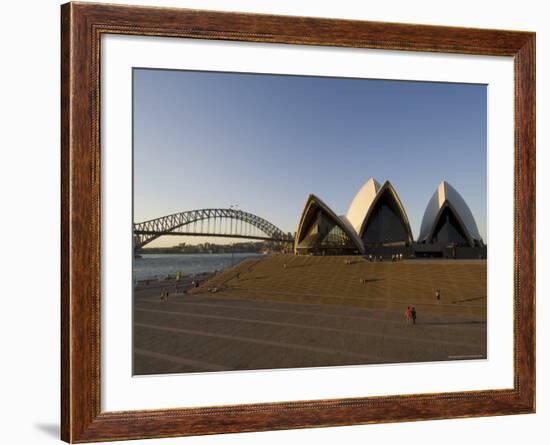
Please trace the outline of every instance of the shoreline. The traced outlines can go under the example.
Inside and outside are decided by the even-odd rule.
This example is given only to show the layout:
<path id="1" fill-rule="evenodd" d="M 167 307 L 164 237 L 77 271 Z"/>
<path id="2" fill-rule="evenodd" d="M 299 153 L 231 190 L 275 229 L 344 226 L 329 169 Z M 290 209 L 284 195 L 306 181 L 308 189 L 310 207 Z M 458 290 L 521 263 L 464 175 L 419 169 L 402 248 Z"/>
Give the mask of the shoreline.
<path id="1" fill-rule="evenodd" d="M 184 294 L 193 287 L 192 285 L 193 281 L 197 281 L 201 284 L 213 278 L 217 274 L 212 272 L 205 272 L 192 275 L 183 276 L 180 281 L 176 281 L 175 276 L 163 279 L 140 280 L 134 283 L 133 288 L 134 299 L 146 297 L 160 296 L 161 292 L 167 291 L 170 294 Z"/>
<path id="2" fill-rule="evenodd" d="M 134 258 L 138 255 L 147 255 L 164 254 L 168 254 L 172 255 L 176 254 L 183 255 L 228 255 L 239 254 L 256 255 L 261 256 L 272 255 L 273 253 L 252 252 L 246 251 L 224 252 L 192 252 L 170 251 L 163 251 L 147 252 L 139 251 L 135 253 Z"/>
<path id="3" fill-rule="evenodd" d="M 236 266 L 242 262 L 251 259 L 267 258 L 270 255 L 263 255 L 246 253 L 246 254 L 149 254 L 147 256 L 134 259 L 132 274 L 133 283 L 156 282 L 168 280 L 176 278 L 176 274 L 180 274 L 182 279 L 191 277 L 196 277 L 202 274 L 209 274 L 222 272 Z"/>

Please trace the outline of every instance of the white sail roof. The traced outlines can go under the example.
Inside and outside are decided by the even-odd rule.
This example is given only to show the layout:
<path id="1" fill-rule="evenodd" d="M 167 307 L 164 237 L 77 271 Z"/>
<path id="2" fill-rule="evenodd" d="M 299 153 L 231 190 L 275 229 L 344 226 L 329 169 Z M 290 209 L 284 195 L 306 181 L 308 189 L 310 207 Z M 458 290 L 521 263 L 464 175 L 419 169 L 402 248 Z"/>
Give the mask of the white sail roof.
<path id="1" fill-rule="evenodd" d="M 364 247 L 360 239 L 354 229 L 346 218 L 337 216 L 331 208 L 319 198 L 316 195 L 310 194 L 307 199 L 300 219 L 296 234 L 295 245 L 296 250 L 298 239 L 299 241 L 302 237 L 304 229 L 304 223 L 313 206 L 317 206 L 322 209 L 325 213 L 329 217 L 346 233 L 357 248 L 359 252 L 364 253 Z"/>
<path id="2" fill-rule="evenodd" d="M 422 221 L 418 240 L 419 242 L 426 241 L 434 228 L 441 210 L 446 203 L 451 206 L 468 232 L 468 235 L 474 240 L 481 240 L 477 225 L 470 209 L 458 191 L 445 181 L 442 181 L 437 188 L 427 205 Z"/>
<path id="3" fill-rule="evenodd" d="M 371 206 L 376 197 L 381 186 L 374 178 L 370 178 L 359 190 L 353 199 L 346 215 L 346 220 L 353 228 L 357 234 L 359 234 L 364 221 Z"/>

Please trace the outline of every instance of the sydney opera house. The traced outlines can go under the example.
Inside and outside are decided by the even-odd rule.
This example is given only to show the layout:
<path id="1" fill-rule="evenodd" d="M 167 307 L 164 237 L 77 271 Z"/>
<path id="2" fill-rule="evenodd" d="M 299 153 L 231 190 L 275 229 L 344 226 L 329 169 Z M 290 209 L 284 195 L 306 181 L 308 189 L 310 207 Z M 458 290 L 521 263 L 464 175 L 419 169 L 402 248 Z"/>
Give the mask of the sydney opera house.
<path id="1" fill-rule="evenodd" d="M 428 203 L 422 219 L 419 237 L 414 240 L 406 211 L 395 189 L 389 181 L 380 184 L 372 178 L 365 183 L 354 197 L 346 214 L 338 216 L 320 199 L 314 195 L 309 195 L 301 215 L 295 239 L 294 249 L 296 254 L 321 255 L 346 255 L 353 254 L 388 257 L 396 254 L 405 257 L 486 258 L 486 247 L 480 235 L 473 215 L 463 198 L 451 185 L 444 181 L 438 186 Z"/>

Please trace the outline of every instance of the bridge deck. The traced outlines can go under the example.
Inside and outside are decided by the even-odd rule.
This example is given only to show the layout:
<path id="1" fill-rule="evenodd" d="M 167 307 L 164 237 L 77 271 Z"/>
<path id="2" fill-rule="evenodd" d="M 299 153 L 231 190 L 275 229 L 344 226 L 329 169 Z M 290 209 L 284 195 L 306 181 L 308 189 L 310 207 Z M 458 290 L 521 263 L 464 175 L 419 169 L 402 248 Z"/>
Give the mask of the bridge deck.
<path id="1" fill-rule="evenodd" d="M 265 219 L 253 214 L 232 208 L 227 209 L 219 208 L 211 208 L 186 211 L 164 216 L 151 220 L 133 224 L 134 240 L 134 246 L 137 250 L 161 236 L 168 235 L 201 236 L 211 236 L 235 238 L 268 240 L 273 241 L 292 242 L 293 238 Z"/>

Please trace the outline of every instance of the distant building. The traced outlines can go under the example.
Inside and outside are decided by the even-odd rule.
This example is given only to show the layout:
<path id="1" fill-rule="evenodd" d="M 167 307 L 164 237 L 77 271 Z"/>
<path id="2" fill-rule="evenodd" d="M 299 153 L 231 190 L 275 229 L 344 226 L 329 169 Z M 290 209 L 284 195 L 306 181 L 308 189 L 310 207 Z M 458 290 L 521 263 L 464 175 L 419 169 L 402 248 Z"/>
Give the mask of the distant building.
<path id="1" fill-rule="evenodd" d="M 346 215 L 338 216 L 317 196 L 309 195 L 301 215 L 295 239 L 294 250 L 296 254 L 330 255 L 357 254 L 390 257 L 395 254 L 400 254 L 406 257 L 462 257 L 477 258 L 486 256 L 486 248 L 480 236 L 472 213 L 459 193 L 445 181 L 441 183 L 429 202 L 424 215 L 418 240 L 414 241 L 408 217 L 404 207 L 396 191 L 390 182 L 386 181 L 381 185 L 372 177 L 361 188 L 353 199 Z"/>

